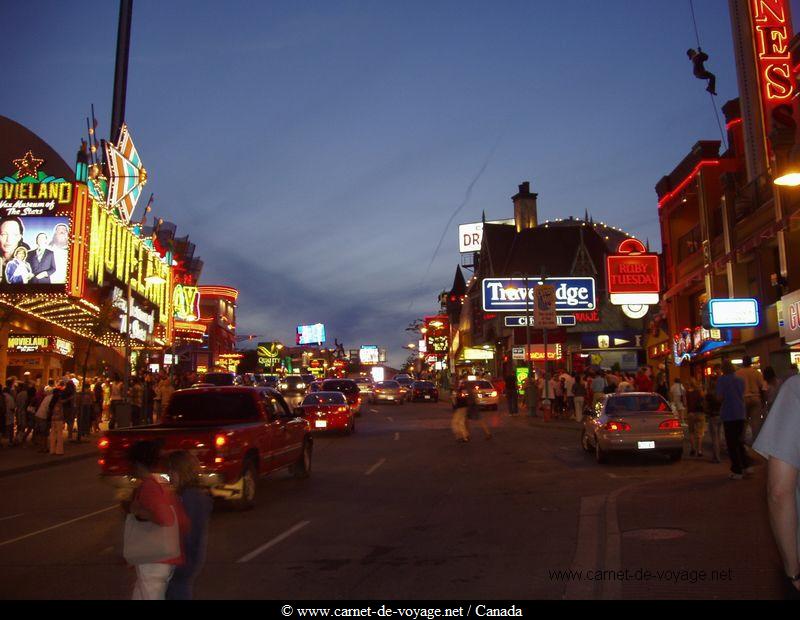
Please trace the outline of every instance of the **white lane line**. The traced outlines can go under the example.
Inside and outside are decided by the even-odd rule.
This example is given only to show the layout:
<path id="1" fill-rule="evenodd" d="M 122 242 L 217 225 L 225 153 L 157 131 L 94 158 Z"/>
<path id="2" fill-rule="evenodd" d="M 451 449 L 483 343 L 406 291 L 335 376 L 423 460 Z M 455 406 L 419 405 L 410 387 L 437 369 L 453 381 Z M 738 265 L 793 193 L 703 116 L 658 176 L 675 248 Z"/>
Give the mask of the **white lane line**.
<path id="1" fill-rule="evenodd" d="M 0 521 L 10 520 L 11 519 L 19 517 L 24 515 L 26 513 L 18 513 L 20 514 L 16 514 L 3 517 L 0 517 Z"/>
<path id="2" fill-rule="evenodd" d="M 365 475 L 368 476 L 370 475 L 386 462 L 386 458 L 382 458 L 365 472 Z"/>
<path id="3" fill-rule="evenodd" d="M 393 422 L 393 418 L 392 417 L 388 417 L 388 415 L 386 419 L 391 422 Z"/>
<path id="4" fill-rule="evenodd" d="M 370 409 L 368 410 L 372 413 L 378 413 L 378 410 L 374 409 Z"/>
<path id="5" fill-rule="evenodd" d="M 581 497 L 575 554 L 570 569 L 578 571 L 594 570 L 598 568 L 602 531 L 602 517 L 606 504 L 606 495 L 601 495 Z M 570 581 L 566 587 L 563 598 L 569 600 L 584 600 L 597 598 L 595 590 L 595 582 L 584 580 Z"/>
<path id="6" fill-rule="evenodd" d="M 119 504 L 114 504 L 114 505 L 73 519 L 45 528 L 28 534 L 11 539 L 6 541 L 0 542 L 0 547 L 16 542 L 38 535 L 87 518 L 115 509 L 119 510 Z"/>
<path id="7" fill-rule="evenodd" d="M 302 529 L 308 525 L 310 521 L 306 520 L 298 523 L 289 529 L 243 557 L 237 560 L 237 563 L 245 563 L 253 559 L 270 548 L 281 542 L 296 532 Z"/>
<path id="8" fill-rule="evenodd" d="M 399 432 L 396 432 L 394 436 L 394 440 L 399 440 L 399 436 L 400 436 Z"/>

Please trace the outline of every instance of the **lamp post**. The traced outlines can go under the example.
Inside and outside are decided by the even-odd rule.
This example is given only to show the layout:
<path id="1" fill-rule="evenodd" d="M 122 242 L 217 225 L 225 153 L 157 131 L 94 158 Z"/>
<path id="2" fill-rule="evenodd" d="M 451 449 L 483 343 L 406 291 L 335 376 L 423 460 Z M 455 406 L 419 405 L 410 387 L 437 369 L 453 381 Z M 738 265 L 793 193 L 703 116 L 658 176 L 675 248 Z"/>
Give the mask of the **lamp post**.
<path id="1" fill-rule="evenodd" d="M 538 398 L 531 392 L 535 389 L 534 370 L 533 361 L 530 349 L 531 344 L 530 329 L 531 318 L 530 313 L 530 303 L 531 291 L 529 285 L 529 275 L 526 273 L 514 272 L 511 277 L 523 277 L 525 285 L 525 316 L 526 338 L 526 345 L 525 354 L 527 362 L 528 372 L 528 385 L 526 389 L 526 396 L 528 407 L 528 413 L 529 417 L 536 417 L 536 411 Z"/>

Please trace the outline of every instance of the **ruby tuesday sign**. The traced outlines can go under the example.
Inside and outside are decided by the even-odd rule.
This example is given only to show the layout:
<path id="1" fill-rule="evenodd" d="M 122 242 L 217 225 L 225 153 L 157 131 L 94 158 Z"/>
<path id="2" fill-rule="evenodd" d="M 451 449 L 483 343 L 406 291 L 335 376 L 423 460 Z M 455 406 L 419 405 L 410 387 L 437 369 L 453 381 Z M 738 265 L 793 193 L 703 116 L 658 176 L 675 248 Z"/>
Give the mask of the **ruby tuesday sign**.
<path id="1" fill-rule="evenodd" d="M 482 290 L 483 310 L 487 312 L 525 312 L 534 308 L 534 287 L 545 283 L 537 278 L 487 278 L 482 281 Z M 595 278 L 577 277 L 546 278 L 546 284 L 555 287 L 556 311 L 562 312 L 575 311 L 592 311 L 596 309 Z"/>

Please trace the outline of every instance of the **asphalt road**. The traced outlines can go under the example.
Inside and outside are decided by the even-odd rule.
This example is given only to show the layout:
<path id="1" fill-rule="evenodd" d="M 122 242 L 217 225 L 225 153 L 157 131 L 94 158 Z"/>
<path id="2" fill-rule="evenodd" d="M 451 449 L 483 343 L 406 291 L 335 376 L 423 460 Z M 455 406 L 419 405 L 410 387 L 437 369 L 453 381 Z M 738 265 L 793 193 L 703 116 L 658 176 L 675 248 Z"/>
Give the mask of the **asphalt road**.
<path id="1" fill-rule="evenodd" d="M 485 413 L 495 437 L 485 441 L 476 427 L 470 444 L 455 443 L 449 431 L 450 407 L 445 403 L 366 406 L 353 436 L 318 437 L 311 478 L 297 481 L 282 471 L 260 482 L 256 509 L 243 513 L 217 509 L 212 517 L 207 564 L 196 586 L 197 598 L 296 600 L 302 599 L 379 600 L 432 599 L 691 598 L 773 598 L 779 596 L 778 562 L 765 514 L 763 466 L 751 479 L 728 481 L 725 466 L 687 458 L 675 465 L 657 457 L 622 458 L 602 467 L 579 449 L 577 427 L 546 425 L 491 412 Z M 116 506 L 113 491 L 98 479 L 95 462 L 88 460 L 0 479 L 0 598 L 128 598 L 134 575 L 121 558 L 122 515 Z M 580 578 L 554 574 L 566 570 L 581 571 Z"/>

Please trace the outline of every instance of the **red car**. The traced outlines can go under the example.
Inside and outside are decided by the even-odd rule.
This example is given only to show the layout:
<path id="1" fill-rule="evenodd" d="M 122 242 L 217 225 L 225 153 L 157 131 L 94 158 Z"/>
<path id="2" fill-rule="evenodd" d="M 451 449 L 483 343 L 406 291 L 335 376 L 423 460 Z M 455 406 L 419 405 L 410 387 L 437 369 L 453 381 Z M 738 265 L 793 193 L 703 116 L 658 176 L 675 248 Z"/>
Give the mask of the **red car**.
<path id="1" fill-rule="evenodd" d="M 359 416 L 360 414 L 361 396 L 360 389 L 357 383 L 350 379 L 328 379 L 323 382 L 322 387 L 322 391 L 337 391 L 342 393 L 345 397 L 354 415 Z"/>
<path id="2" fill-rule="evenodd" d="M 311 432 L 342 431 L 349 434 L 355 431 L 355 416 L 346 399 L 345 395 L 337 391 L 321 391 L 307 395 L 295 412 L 308 422 Z"/>
<path id="3" fill-rule="evenodd" d="M 162 455 L 177 450 L 188 450 L 196 455 L 201 465 L 200 483 L 208 487 L 214 497 L 230 501 L 241 509 L 254 506 L 258 478 L 287 467 L 295 477 L 304 478 L 310 474 L 313 444 L 307 422 L 289 409 L 280 393 L 271 388 L 209 386 L 176 391 L 171 398 L 162 423 L 107 431 L 99 441 L 101 477 L 117 486 L 130 489 L 136 484 L 131 464 L 128 460 L 128 449 L 138 441 L 155 440 L 162 442 Z"/>

